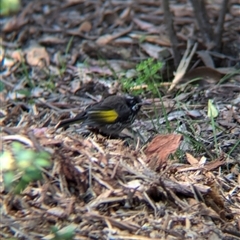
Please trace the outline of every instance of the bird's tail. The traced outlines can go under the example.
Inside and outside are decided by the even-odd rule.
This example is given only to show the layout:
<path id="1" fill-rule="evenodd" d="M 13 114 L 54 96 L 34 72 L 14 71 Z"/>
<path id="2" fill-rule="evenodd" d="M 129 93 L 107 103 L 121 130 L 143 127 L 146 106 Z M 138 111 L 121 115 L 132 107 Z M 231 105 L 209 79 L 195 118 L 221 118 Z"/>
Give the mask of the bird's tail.
<path id="1" fill-rule="evenodd" d="M 85 114 L 81 113 L 79 114 L 78 114 L 73 118 L 66 119 L 58 122 L 56 126 L 55 125 L 55 129 L 61 128 L 62 127 L 66 127 L 70 125 L 75 123 L 79 123 L 83 122 L 86 118 Z"/>

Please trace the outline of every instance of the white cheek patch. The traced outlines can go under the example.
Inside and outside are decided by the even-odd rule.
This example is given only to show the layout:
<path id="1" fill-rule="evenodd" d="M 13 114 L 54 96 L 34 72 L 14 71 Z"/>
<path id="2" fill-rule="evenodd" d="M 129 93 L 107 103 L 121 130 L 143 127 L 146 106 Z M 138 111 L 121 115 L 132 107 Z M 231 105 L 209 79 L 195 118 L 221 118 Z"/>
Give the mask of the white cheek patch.
<path id="1" fill-rule="evenodd" d="M 138 110 L 139 107 L 138 104 L 135 104 L 132 108 L 133 112 L 134 111 Z"/>

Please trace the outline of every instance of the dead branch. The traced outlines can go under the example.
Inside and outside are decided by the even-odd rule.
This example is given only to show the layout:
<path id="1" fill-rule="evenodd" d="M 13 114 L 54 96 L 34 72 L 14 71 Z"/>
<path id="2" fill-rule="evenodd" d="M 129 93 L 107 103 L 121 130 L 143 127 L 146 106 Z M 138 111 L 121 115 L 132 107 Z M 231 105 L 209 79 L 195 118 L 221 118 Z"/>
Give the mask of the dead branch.
<path id="1" fill-rule="evenodd" d="M 211 49 L 213 46 L 213 42 L 212 29 L 210 24 L 209 21 L 204 1 L 192 0 L 190 0 L 191 3 L 193 7 L 196 18 L 200 31 L 202 35 L 203 40 L 205 43 L 205 47 L 206 45 L 208 49 Z"/>
<path id="2" fill-rule="evenodd" d="M 170 41 L 171 41 L 172 49 L 173 50 L 174 62 L 175 67 L 177 67 L 179 63 L 181 58 L 180 53 L 178 50 L 178 42 L 177 38 L 173 25 L 172 15 L 170 11 L 169 5 L 169 1 L 167 0 L 163 0 L 162 3 L 163 3 L 164 15 L 164 19 L 167 29 Z"/>
<path id="3" fill-rule="evenodd" d="M 215 38 L 216 45 L 216 50 L 219 51 L 221 47 L 221 42 L 222 38 L 223 28 L 225 16 L 227 10 L 228 0 L 223 0 L 222 3 L 222 4 L 218 20 L 216 31 L 216 40 Z"/>

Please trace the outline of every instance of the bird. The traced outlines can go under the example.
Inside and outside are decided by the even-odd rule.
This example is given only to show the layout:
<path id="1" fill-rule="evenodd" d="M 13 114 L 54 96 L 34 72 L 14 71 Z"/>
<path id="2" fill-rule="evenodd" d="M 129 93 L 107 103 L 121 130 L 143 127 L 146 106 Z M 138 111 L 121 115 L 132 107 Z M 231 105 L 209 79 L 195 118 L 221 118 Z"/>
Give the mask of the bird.
<path id="1" fill-rule="evenodd" d="M 68 126 L 75 123 L 81 123 L 81 126 L 87 126 L 90 131 L 99 133 L 103 135 L 112 136 L 116 136 L 120 134 L 123 129 L 129 127 L 134 121 L 142 105 L 149 105 L 150 103 L 146 101 L 142 101 L 139 96 L 132 96 L 128 95 L 124 96 L 116 95 L 111 95 L 99 102 L 89 106 L 83 111 L 78 114 L 74 117 L 59 121 L 55 127 L 55 129 Z"/>

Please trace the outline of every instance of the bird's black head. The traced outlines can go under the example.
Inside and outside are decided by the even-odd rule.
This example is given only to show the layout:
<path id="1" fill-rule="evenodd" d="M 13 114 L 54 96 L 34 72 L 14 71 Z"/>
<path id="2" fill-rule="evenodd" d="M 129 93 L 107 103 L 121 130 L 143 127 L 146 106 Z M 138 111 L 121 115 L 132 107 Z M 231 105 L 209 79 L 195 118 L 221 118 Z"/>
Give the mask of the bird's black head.
<path id="1" fill-rule="evenodd" d="M 137 113 L 140 109 L 142 105 L 142 101 L 141 101 L 140 97 L 136 96 L 127 96 L 126 98 L 126 102 L 129 107 L 133 113 L 134 112 Z"/>

